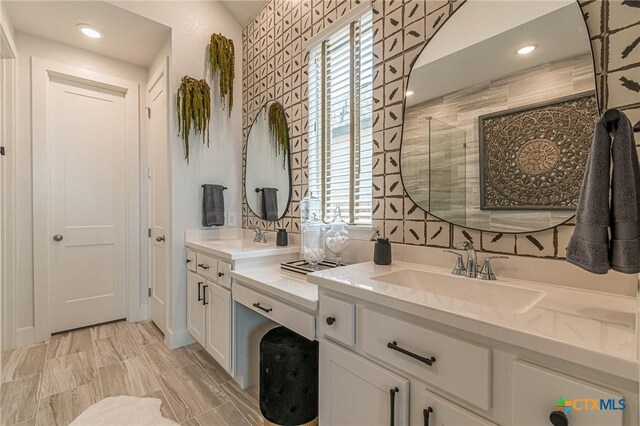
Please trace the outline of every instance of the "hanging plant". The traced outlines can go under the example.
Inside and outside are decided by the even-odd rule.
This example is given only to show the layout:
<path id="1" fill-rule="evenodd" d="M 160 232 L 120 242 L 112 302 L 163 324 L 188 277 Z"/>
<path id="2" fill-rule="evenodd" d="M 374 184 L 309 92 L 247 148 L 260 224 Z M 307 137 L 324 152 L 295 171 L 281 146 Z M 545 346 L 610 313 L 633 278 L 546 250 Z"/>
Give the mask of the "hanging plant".
<path id="1" fill-rule="evenodd" d="M 289 145 L 287 124 L 284 109 L 281 104 L 277 102 L 273 102 L 268 109 L 268 119 L 270 132 L 277 156 L 282 152 L 283 158 L 283 169 L 286 168 L 286 163 L 289 153 Z"/>
<path id="2" fill-rule="evenodd" d="M 202 134 L 203 142 L 209 144 L 209 125 L 211 113 L 210 86 L 203 80 L 198 80 L 188 76 L 184 76 L 177 93 L 178 131 L 179 136 L 181 135 L 185 143 L 185 158 L 189 163 L 189 137 L 192 123 L 196 134 Z"/>
<path id="3" fill-rule="evenodd" d="M 209 62 L 212 76 L 218 74 L 220 95 L 223 106 L 226 98 L 228 106 L 228 114 L 231 114 L 233 102 L 233 94 L 235 56 L 235 51 L 233 41 L 220 34 L 213 33 L 211 37 L 209 49 Z"/>

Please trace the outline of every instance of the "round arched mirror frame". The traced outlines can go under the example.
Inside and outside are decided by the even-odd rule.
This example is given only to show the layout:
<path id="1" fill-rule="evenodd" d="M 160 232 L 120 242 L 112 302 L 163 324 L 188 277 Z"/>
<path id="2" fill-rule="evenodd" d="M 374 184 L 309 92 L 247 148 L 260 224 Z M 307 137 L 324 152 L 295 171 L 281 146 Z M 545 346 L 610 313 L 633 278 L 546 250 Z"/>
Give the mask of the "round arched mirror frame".
<path id="1" fill-rule="evenodd" d="M 274 103 L 276 103 L 282 106 L 282 104 L 276 100 L 267 100 L 257 113 L 250 127 L 243 145 L 243 177 L 242 181 L 243 193 L 243 203 L 245 203 L 250 213 L 260 220 L 270 222 L 274 222 L 261 217 L 261 215 L 254 211 L 247 199 L 247 189 L 246 185 L 247 179 L 248 154 L 249 146 L 249 139 L 252 131 L 257 121 L 261 116 L 263 112 L 267 111 L 268 106 Z M 290 150 L 286 157 L 286 164 L 288 172 L 288 195 L 286 205 L 282 214 L 275 220 L 277 221 L 282 220 L 285 216 L 291 205 L 293 188 L 292 183 L 291 156 Z M 285 116 L 286 125 L 287 143 L 290 145 L 289 126 Z"/>

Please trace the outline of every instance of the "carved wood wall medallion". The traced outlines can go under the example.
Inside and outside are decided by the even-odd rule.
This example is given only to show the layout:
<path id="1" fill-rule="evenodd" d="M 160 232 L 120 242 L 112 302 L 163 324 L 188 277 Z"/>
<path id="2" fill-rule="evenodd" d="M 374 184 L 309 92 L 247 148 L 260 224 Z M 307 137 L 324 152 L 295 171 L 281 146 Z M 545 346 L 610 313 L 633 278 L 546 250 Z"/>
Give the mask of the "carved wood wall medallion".
<path id="1" fill-rule="evenodd" d="M 586 164 L 598 115 L 597 101 L 593 91 L 527 107 L 479 116 L 481 209 L 532 210 L 574 210 L 577 204 Z"/>

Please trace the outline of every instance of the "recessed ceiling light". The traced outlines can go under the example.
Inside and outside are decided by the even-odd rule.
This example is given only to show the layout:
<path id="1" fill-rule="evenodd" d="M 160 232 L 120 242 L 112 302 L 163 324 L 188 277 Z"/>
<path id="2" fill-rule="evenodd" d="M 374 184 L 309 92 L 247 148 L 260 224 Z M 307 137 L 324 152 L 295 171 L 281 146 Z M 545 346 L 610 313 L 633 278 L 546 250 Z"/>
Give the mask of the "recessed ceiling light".
<path id="1" fill-rule="evenodd" d="M 90 25 L 86 24 L 78 24 L 77 27 L 82 33 L 84 35 L 87 37 L 94 39 L 98 39 L 102 37 L 102 35 L 101 31 L 94 27 Z"/>
<path id="2" fill-rule="evenodd" d="M 532 52 L 537 49 L 538 46 L 536 45 L 529 45 L 522 47 L 517 50 L 516 53 L 520 55 L 526 55 Z"/>
<path id="3" fill-rule="evenodd" d="M 407 96 L 411 96 L 415 93 L 413 91 L 409 90 L 406 91 L 406 96 L 409 97 Z"/>

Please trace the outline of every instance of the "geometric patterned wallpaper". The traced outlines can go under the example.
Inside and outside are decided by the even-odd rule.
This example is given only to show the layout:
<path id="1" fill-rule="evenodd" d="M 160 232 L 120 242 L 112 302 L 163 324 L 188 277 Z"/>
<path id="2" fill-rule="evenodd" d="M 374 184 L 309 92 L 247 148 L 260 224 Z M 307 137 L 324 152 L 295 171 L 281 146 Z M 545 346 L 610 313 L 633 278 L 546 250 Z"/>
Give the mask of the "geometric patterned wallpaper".
<path id="1" fill-rule="evenodd" d="M 465 0 L 375 0 L 371 2 L 374 16 L 374 178 L 374 225 L 393 242 L 405 244 L 450 247 L 463 240 L 470 240 L 481 251 L 518 255 L 564 259 L 568 242 L 574 228 L 571 223 L 540 232 L 515 235 L 476 231 L 455 226 L 432 217 L 413 204 L 404 191 L 399 174 L 399 154 L 402 126 L 402 103 L 411 64 L 424 44 Z M 300 233 L 299 202 L 307 190 L 307 56 L 303 49 L 304 42 L 346 13 L 358 0 L 271 0 L 243 30 L 243 150 L 252 121 L 267 100 L 278 100 L 285 108 L 289 125 L 292 172 L 292 203 L 282 220 L 277 222 L 262 221 L 250 212 L 243 192 L 243 227 L 258 226 L 262 229 L 288 228 L 289 232 Z M 591 37 L 596 63 L 596 76 L 601 104 L 604 109 L 615 107 L 625 111 L 633 123 L 640 121 L 640 1 L 631 0 L 615 1 L 588 0 L 579 2 Z M 635 135 L 640 143 L 640 134 Z"/>

